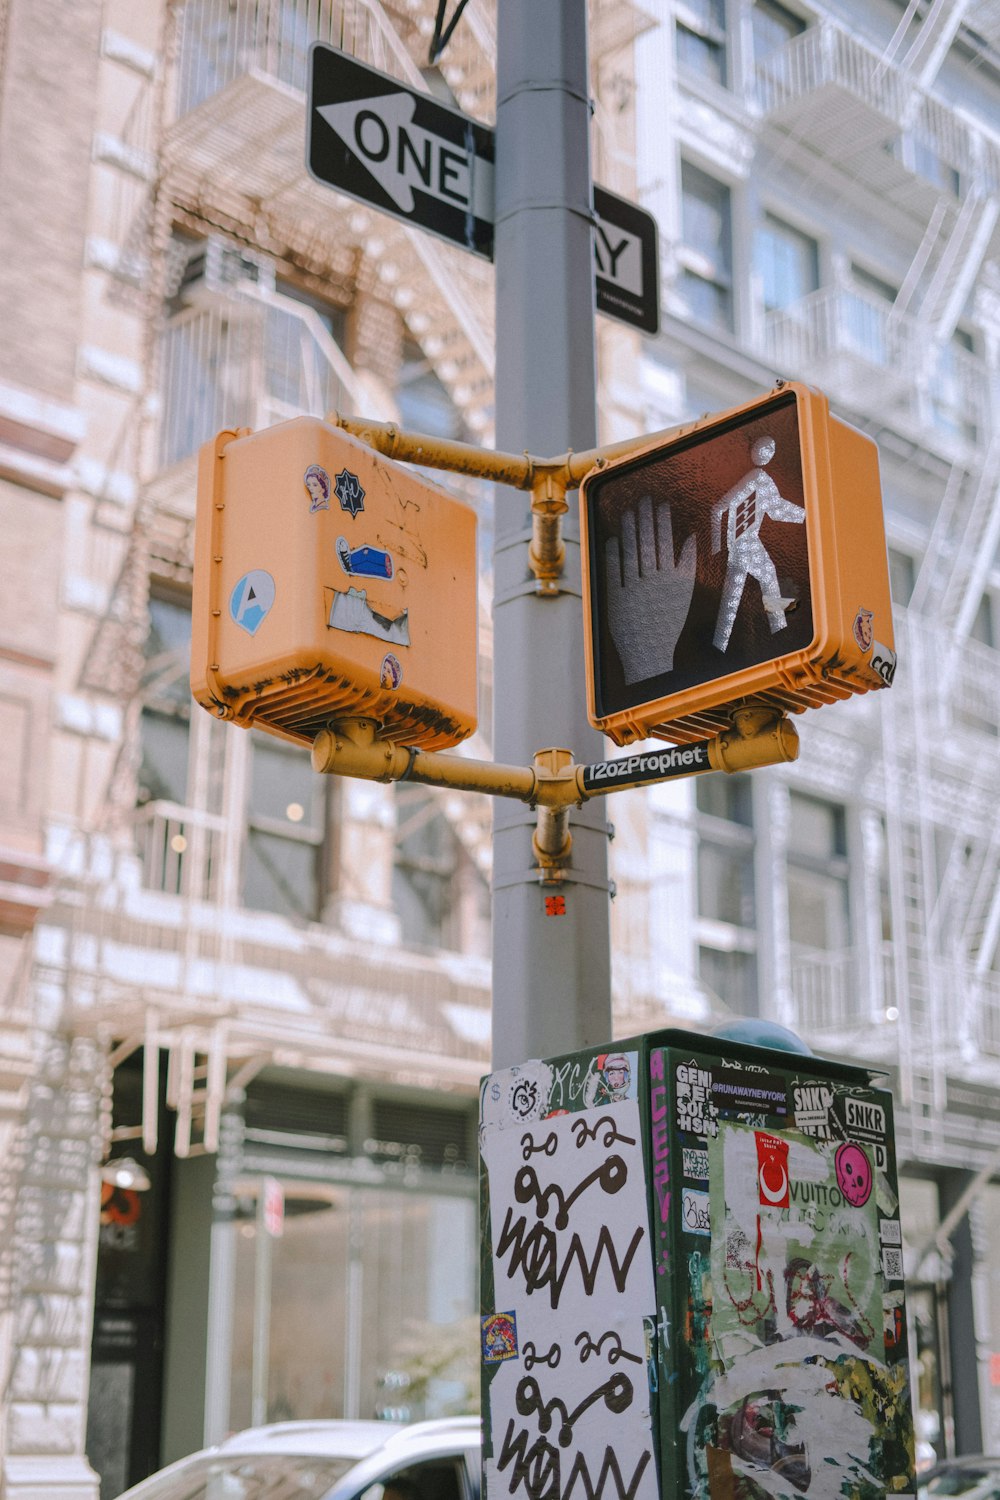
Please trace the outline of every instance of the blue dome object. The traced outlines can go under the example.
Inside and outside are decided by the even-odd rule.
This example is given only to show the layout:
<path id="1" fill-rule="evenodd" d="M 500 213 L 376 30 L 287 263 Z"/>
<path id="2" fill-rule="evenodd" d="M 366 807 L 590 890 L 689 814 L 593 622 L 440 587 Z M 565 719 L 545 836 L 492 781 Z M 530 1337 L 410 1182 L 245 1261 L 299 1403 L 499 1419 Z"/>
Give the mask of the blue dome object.
<path id="1" fill-rule="evenodd" d="M 728 1021 L 714 1029 L 711 1035 L 716 1038 L 808 1056 L 814 1055 L 810 1047 L 791 1030 L 775 1022 L 755 1017 L 748 1017 Z"/>

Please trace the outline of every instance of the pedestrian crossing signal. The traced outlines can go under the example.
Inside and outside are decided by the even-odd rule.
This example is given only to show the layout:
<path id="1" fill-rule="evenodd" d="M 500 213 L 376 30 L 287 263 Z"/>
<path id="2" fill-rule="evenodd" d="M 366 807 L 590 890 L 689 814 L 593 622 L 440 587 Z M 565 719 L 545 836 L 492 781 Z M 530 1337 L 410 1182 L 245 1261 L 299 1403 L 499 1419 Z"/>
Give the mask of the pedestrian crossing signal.
<path id="1" fill-rule="evenodd" d="M 306 745 L 331 723 L 361 716 L 375 721 L 384 740 L 432 750 L 453 746 L 475 731 L 477 703 L 476 516 L 469 507 L 330 424 L 314 417 L 300 417 L 256 433 L 227 429 L 202 448 L 199 463 L 193 603 L 192 692 L 211 714 Z"/>
<path id="2" fill-rule="evenodd" d="M 794 712 L 891 684 L 896 669 L 877 449 L 872 440 L 830 414 L 826 397 L 800 384 L 780 383 L 775 390 L 732 411 L 706 418 L 641 452 L 591 471 L 581 485 L 589 717 L 592 723 L 621 745 L 649 735 L 683 743 L 708 738 L 729 727 L 732 707 L 757 704 Z"/>

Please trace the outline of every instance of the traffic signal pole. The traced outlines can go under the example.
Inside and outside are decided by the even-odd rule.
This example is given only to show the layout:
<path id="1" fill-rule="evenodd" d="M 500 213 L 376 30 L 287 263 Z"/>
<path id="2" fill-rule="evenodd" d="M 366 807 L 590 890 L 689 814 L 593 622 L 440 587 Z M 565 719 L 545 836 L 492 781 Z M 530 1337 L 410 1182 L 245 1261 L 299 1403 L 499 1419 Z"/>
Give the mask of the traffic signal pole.
<path id="1" fill-rule="evenodd" d="M 497 8 L 496 265 L 496 427 L 498 448 L 545 453 L 593 447 L 596 440 L 595 314 L 586 0 L 506 0 Z M 607 826 L 600 801 L 572 815 L 572 854 L 559 889 L 565 901 L 548 905 L 565 913 L 549 916 L 532 846 L 533 816 L 503 800 L 495 802 L 493 852 L 493 1068 L 610 1040 L 612 1034 Z M 526 499 L 517 492 L 497 491 L 494 563 L 494 679 L 493 746 L 497 761 L 529 763 L 538 745 L 564 745 L 577 761 L 599 760 L 602 741 L 587 722 L 578 520 L 572 510 L 564 517 L 564 566 L 554 593 L 530 568 L 531 513 Z"/>

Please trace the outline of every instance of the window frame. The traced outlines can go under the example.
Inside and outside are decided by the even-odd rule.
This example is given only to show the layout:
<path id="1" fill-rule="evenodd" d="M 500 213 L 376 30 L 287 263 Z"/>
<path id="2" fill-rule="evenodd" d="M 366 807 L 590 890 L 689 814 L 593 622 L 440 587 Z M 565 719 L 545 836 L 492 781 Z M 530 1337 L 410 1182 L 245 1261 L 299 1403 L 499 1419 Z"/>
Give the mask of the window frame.
<path id="1" fill-rule="evenodd" d="M 789 830 L 794 830 L 798 826 L 795 816 L 795 804 L 808 802 L 834 813 L 835 841 L 839 846 L 820 854 L 795 847 L 792 837 L 788 839 L 785 850 L 789 912 L 789 940 L 793 951 L 801 952 L 835 954 L 853 950 L 855 921 L 850 853 L 849 810 L 845 804 L 811 792 L 792 788 L 789 793 Z M 816 882 L 824 883 L 841 893 L 844 943 L 824 946 L 803 942 L 792 935 L 791 927 L 793 877 L 798 870 Z"/>
<path id="2" fill-rule="evenodd" d="M 674 54 L 679 74 L 684 78 L 726 89 L 731 88 L 732 62 L 729 35 L 730 31 L 727 0 L 704 0 L 700 6 L 693 0 L 677 0 L 674 9 Z M 718 67 L 703 68 L 683 55 L 685 49 L 691 57 L 699 55 L 697 47 L 683 49 L 680 42 L 682 32 L 702 48 L 701 56 L 717 59 Z M 714 8 L 719 14 L 713 17 L 707 13 Z"/>
<path id="3" fill-rule="evenodd" d="M 754 274 L 759 282 L 761 301 L 765 315 L 772 313 L 788 313 L 808 298 L 821 290 L 823 283 L 823 254 L 820 239 L 812 233 L 769 209 L 764 209 L 754 228 L 753 253 Z M 795 241 L 812 252 L 812 285 L 786 300 L 769 302 L 767 294 L 767 281 L 762 262 L 761 248 L 765 234 L 769 234 L 776 241 L 785 235 L 787 244 Z"/>
<path id="4" fill-rule="evenodd" d="M 680 240 L 677 253 L 679 267 L 678 292 L 691 318 L 702 325 L 733 335 L 736 330 L 737 279 L 735 274 L 734 187 L 723 178 L 716 176 L 688 157 L 681 157 L 678 180 L 679 188 Z M 693 238 L 688 238 L 687 205 L 690 200 L 718 210 L 721 227 L 718 243 L 719 253 L 707 250 Z M 724 317 L 703 318 L 686 296 L 683 287 L 686 277 L 714 291 Z M 707 195 L 701 196 L 691 190 L 707 183 L 717 195 L 717 203 L 711 204 Z"/>
<path id="5" fill-rule="evenodd" d="M 255 812 L 253 805 L 254 756 L 262 746 L 269 753 L 292 757 L 309 755 L 307 751 L 259 731 L 252 731 L 246 786 L 246 801 L 243 820 L 244 850 L 240 882 L 240 902 L 244 910 L 269 912 L 286 920 L 313 923 L 321 921 L 326 897 L 327 844 L 330 836 L 331 814 L 331 778 L 320 778 L 318 786 L 314 789 L 318 807 L 318 820 L 316 824 L 283 819 L 266 812 Z M 290 911 L 270 905 L 252 905 L 247 898 L 247 887 L 250 876 L 249 863 L 252 854 L 263 864 L 264 873 L 272 883 L 280 886 L 283 877 L 268 869 L 266 859 L 261 859 L 262 841 L 276 839 L 296 848 L 307 847 L 313 850 L 311 882 L 313 900 L 310 908 Z M 296 902 L 286 898 L 286 905 L 296 906 Z"/>

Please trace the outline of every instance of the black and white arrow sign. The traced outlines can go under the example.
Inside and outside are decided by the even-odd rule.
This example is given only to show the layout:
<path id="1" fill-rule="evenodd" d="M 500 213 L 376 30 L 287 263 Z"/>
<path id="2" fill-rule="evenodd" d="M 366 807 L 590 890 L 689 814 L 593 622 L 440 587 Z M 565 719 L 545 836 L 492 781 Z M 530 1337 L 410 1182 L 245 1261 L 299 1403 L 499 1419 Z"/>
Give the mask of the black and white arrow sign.
<path id="1" fill-rule="evenodd" d="M 310 51 L 310 87 L 307 133 L 307 165 L 317 181 L 488 258 L 493 257 L 495 131 L 325 44 L 315 42 Z M 599 310 L 650 333 L 656 332 L 660 315 L 656 223 L 649 213 L 613 193 L 594 187 L 596 305 Z"/>
<path id="2" fill-rule="evenodd" d="M 310 175 L 347 195 L 384 210 L 488 258 L 493 254 L 493 179 L 494 131 L 324 44 L 318 42 L 311 47 L 307 158 Z"/>
<path id="3" fill-rule="evenodd" d="M 655 334 L 659 327 L 658 237 L 656 220 L 646 210 L 594 184 L 596 303 L 598 309 L 648 333 Z"/>

